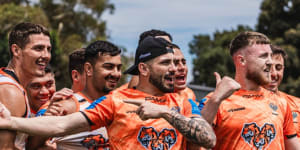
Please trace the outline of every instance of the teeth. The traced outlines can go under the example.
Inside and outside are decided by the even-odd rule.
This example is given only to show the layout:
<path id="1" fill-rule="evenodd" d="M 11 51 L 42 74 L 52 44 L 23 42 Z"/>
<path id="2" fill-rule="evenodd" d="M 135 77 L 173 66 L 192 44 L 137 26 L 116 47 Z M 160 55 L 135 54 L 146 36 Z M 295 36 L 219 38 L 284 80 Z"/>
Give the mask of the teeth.
<path id="1" fill-rule="evenodd" d="M 38 63 L 38 65 L 45 66 L 47 65 L 44 63 Z"/>

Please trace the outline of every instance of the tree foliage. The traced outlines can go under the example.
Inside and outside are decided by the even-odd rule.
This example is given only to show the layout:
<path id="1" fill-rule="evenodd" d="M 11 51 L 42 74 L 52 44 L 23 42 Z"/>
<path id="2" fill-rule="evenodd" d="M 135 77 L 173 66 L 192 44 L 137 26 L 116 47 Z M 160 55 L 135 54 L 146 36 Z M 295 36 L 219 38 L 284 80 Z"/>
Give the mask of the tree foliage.
<path id="1" fill-rule="evenodd" d="M 13 3 L 8 3 L 0 5 L 0 38 L 0 66 L 6 66 L 8 62 L 10 55 L 9 57 L 8 38 L 8 32 L 17 24 L 21 22 L 27 22 L 29 21 L 35 23 L 42 24 L 49 27 L 49 22 L 47 17 L 44 13 L 43 10 L 37 7 L 32 7 L 20 5 L 16 5 Z"/>
<path id="2" fill-rule="evenodd" d="M 83 47 L 96 40 L 106 40 L 109 36 L 106 32 L 106 22 L 101 19 L 103 12 L 106 11 L 113 13 L 114 9 L 114 5 L 108 2 L 110 0 L 91 0 L 85 1 L 63 0 L 40 0 L 34 3 L 33 3 L 28 0 L 0 0 L 0 66 L 6 66 L 9 60 L 8 45 L 8 32 L 17 24 L 23 21 L 41 24 L 45 26 L 50 30 L 52 41 L 52 58 L 50 63 L 55 73 L 57 89 L 64 87 L 70 87 L 71 82 L 68 75 L 68 54 L 74 50 Z M 122 56 L 123 62 L 123 66 L 128 66 L 130 59 L 124 55 Z M 124 84 L 126 81 L 126 76 L 121 80 Z"/>
<path id="3" fill-rule="evenodd" d="M 215 85 L 215 77 L 213 74 L 214 72 L 218 72 L 222 75 L 225 75 L 233 77 L 234 73 L 234 66 L 229 51 L 228 46 L 230 42 L 239 32 L 247 30 L 252 30 L 246 26 L 238 26 L 238 29 L 226 30 L 221 32 L 217 31 L 214 33 L 212 38 L 208 35 L 195 35 L 193 39 L 189 44 L 191 54 L 196 54 L 197 58 L 193 60 L 194 67 L 193 72 L 194 79 L 192 83 L 195 84 L 199 84 L 214 87 Z"/>
<path id="4" fill-rule="evenodd" d="M 257 24 L 254 30 L 266 34 L 271 39 L 272 43 L 280 46 L 286 50 L 289 56 L 288 60 L 286 62 L 285 74 L 284 79 L 280 87 L 280 89 L 288 93 L 298 96 L 300 96 L 300 86 L 300 20 L 300 0 L 263 0 L 261 7 L 261 12 L 259 15 Z M 198 57 L 193 60 L 194 68 L 193 72 L 194 76 L 193 84 L 200 84 L 210 86 L 215 86 L 215 78 L 212 73 L 216 71 L 224 75 L 228 75 L 232 77 L 234 74 L 234 66 L 230 56 L 228 48 L 230 41 L 240 32 L 246 30 L 252 30 L 248 27 L 239 25 L 237 28 L 230 31 L 225 30 L 221 32 L 217 31 L 213 34 L 213 39 L 208 35 L 196 35 L 190 43 L 189 45 L 191 54 L 194 54 Z"/>
<path id="5" fill-rule="evenodd" d="M 261 7 L 261 13 L 259 16 L 257 27 L 257 31 L 265 34 L 269 36 L 274 44 L 281 46 L 287 52 L 289 57 L 285 63 L 286 65 L 284 78 L 282 83 L 280 89 L 288 93 L 298 96 L 300 96 L 300 92 L 296 92 L 300 90 L 300 28 L 300 0 L 285 0 L 279 1 L 267 0 L 263 0 Z"/>

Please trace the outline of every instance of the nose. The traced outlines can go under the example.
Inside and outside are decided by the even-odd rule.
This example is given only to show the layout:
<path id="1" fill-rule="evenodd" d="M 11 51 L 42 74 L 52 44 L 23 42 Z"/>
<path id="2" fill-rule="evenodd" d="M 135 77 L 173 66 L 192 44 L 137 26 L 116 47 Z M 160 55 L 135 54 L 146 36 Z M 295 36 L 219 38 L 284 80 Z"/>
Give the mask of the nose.
<path id="1" fill-rule="evenodd" d="M 41 56 L 44 60 L 45 59 L 49 61 L 51 58 L 51 51 L 50 51 L 46 48 L 41 52 Z"/>
<path id="2" fill-rule="evenodd" d="M 270 54 L 267 59 L 266 62 L 266 66 L 271 69 L 272 65 L 274 64 L 272 59 L 272 55 Z"/>
<path id="3" fill-rule="evenodd" d="M 111 74 L 111 76 L 113 76 L 115 78 L 121 78 L 121 70 L 117 67 L 115 67 L 115 68 Z"/>
<path id="4" fill-rule="evenodd" d="M 267 63 L 269 64 L 273 64 L 272 54 L 271 52 L 268 56 Z"/>
<path id="5" fill-rule="evenodd" d="M 181 63 L 180 63 L 176 65 L 176 68 L 178 72 L 183 72 L 184 70 L 184 65 Z"/>
<path id="6" fill-rule="evenodd" d="M 172 62 L 169 67 L 169 72 L 174 73 L 175 73 L 176 69 L 175 64 Z"/>
<path id="7" fill-rule="evenodd" d="M 278 78 L 278 72 L 277 72 L 275 67 L 273 64 L 270 69 L 271 77 L 272 80 L 277 80 Z"/>
<path id="8" fill-rule="evenodd" d="M 41 94 L 45 95 L 43 94 L 49 94 L 49 90 L 44 86 L 43 85 L 40 91 L 40 95 Z"/>

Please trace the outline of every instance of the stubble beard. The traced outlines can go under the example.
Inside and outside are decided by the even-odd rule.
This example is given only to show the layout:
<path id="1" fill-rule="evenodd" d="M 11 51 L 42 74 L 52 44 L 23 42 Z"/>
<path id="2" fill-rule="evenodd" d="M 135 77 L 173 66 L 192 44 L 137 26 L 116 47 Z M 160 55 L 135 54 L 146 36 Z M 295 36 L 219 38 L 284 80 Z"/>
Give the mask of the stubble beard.
<path id="1" fill-rule="evenodd" d="M 261 75 L 258 71 L 252 72 L 251 73 L 248 69 L 247 71 L 246 76 L 247 79 L 253 81 L 259 85 L 265 85 L 269 84 L 269 81 L 264 78 L 268 78 L 267 77 L 263 77 L 263 75 Z"/>
<path id="2" fill-rule="evenodd" d="M 107 94 L 113 90 L 114 89 L 109 88 L 105 86 L 104 86 L 102 90 L 103 93 Z"/>
<path id="3" fill-rule="evenodd" d="M 174 92 L 174 85 L 169 88 L 163 85 L 162 79 L 162 75 L 160 75 L 156 76 L 151 73 L 149 78 L 149 82 L 151 83 L 161 91 L 165 93 L 170 93 Z"/>

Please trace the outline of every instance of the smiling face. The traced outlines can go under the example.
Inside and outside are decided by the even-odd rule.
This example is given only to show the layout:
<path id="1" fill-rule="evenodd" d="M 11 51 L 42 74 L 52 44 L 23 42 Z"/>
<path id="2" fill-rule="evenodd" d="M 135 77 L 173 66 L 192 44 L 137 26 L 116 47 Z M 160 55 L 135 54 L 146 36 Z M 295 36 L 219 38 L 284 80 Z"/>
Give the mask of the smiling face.
<path id="1" fill-rule="evenodd" d="M 180 49 L 176 48 L 174 48 L 174 64 L 176 68 L 175 77 L 175 91 L 185 90 L 184 89 L 186 88 L 186 84 L 188 69 L 186 64 L 186 60 Z"/>
<path id="2" fill-rule="evenodd" d="M 39 108 L 48 101 L 50 100 L 53 94 L 56 90 L 55 83 L 54 75 L 51 73 L 46 73 L 44 76 L 40 77 L 35 77 L 31 80 L 26 89 L 28 94 L 30 106 L 34 111 L 38 111 Z"/>
<path id="3" fill-rule="evenodd" d="M 271 68 L 271 81 L 267 86 L 266 84 L 265 88 L 274 92 L 277 92 L 278 90 L 278 88 L 281 83 L 284 73 L 284 60 L 283 56 L 279 53 L 280 54 L 275 54 L 272 56 L 273 64 Z"/>
<path id="4" fill-rule="evenodd" d="M 121 55 L 119 54 L 115 56 L 111 56 L 108 54 L 99 54 L 98 58 L 94 66 L 93 67 L 93 85 L 98 92 L 108 94 L 108 93 L 116 88 L 119 81 L 121 77 L 121 69 L 122 65 L 121 60 Z"/>
<path id="5" fill-rule="evenodd" d="M 18 58 L 19 56 L 19 63 L 22 67 L 23 73 L 26 74 L 33 76 L 43 76 L 45 73 L 45 69 L 51 58 L 51 45 L 49 36 L 47 36 L 43 34 L 33 34 L 29 36 L 29 43 L 25 45 L 25 46 L 22 50 L 18 51 L 19 53 Z"/>
<path id="6" fill-rule="evenodd" d="M 174 84 L 175 72 L 175 68 L 173 60 L 174 54 L 172 53 L 169 53 L 162 55 L 155 58 L 149 63 L 149 72 L 150 70 L 149 82 L 151 83 L 161 91 L 165 93 L 175 92 L 174 91 Z"/>
<path id="7" fill-rule="evenodd" d="M 265 85 L 269 83 L 270 83 L 270 69 L 272 64 L 272 60 L 271 55 L 272 57 L 272 51 L 269 44 L 253 44 L 253 45 L 245 47 L 245 51 L 246 53 L 245 57 L 246 65 L 246 78 L 249 80 L 254 82 L 258 85 Z"/>

